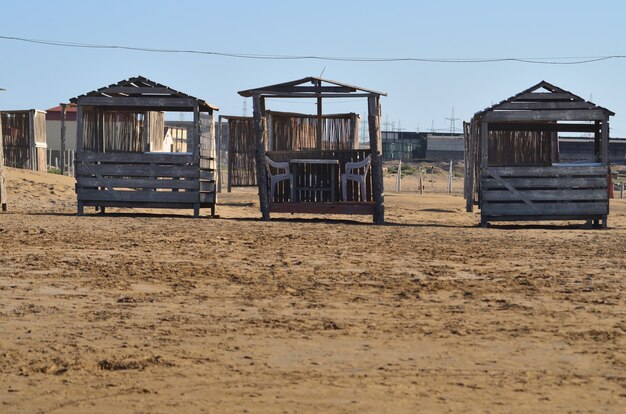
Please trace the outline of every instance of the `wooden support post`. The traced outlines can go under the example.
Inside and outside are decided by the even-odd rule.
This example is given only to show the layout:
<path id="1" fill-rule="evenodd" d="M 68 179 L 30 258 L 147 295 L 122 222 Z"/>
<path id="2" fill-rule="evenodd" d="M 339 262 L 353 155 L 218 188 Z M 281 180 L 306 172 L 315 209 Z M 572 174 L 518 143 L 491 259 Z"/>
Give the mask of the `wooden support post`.
<path id="1" fill-rule="evenodd" d="M 36 110 L 30 110 L 29 113 L 29 158 L 29 166 L 32 171 L 36 171 L 39 169 L 37 163 L 38 161 L 35 134 L 35 129 L 34 127 Z"/>
<path id="2" fill-rule="evenodd" d="M 602 121 L 601 132 L 601 160 L 604 165 L 609 165 L 609 137 L 608 116 Z"/>
<path id="3" fill-rule="evenodd" d="M 449 163 L 448 183 L 448 193 L 451 194 L 452 192 L 452 171 L 453 163 L 452 159 Z"/>
<path id="4" fill-rule="evenodd" d="M 480 149 L 481 159 L 479 179 L 487 173 L 488 164 L 489 144 L 489 134 L 488 123 L 483 120 L 480 125 L 481 125 L 481 142 Z M 488 219 L 481 210 L 481 227 L 487 227 L 488 223 Z M 479 192 L 479 208 L 483 209 L 481 205 L 482 199 L 481 191 Z"/>
<path id="5" fill-rule="evenodd" d="M 147 110 L 144 114 L 144 119 L 142 131 L 142 148 L 143 152 L 149 152 L 151 149 L 150 135 L 149 133 L 151 126 L 151 112 Z"/>
<path id="6" fill-rule="evenodd" d="M 594 154 L 595 154 L 594 158 L 596 162 L 599 162 L 601 158 L 601 128 L 600 121 L 595 121 L 594 142 Z"/>
<path id="7" fill-rule="evenodd" d="M 477 137 L 475 131 L 476 122 L 473 118 L 470 123 L 465 123 L 464 127 L 465 143 L 464 188 L 466 203 L 466 212 L 472 212 L 474 203 L 474 187 L 476 144 Z"/>
<path id="8" fill-rule="evenodd" d="M 357 114 L 352 114 L 353 125 L 350 132 L 351 133 L 350 140 L 351 144 L 350 149 L 358 149 L 359 145 L 358 137 L 359 119 L 359 115 Z"/>
<path id="9" fill-rule="evenodd" d="M 323 128 L 324 124 L 323 121 L 323 117 L 322 98 L 318 96 L 317 101 L 317 121 L 318 125 L 317 134 L 317 149 L 322 150 L 323 136 Z M 321 89 L 321 81 L 315 80 L 315 85 Z"/>
<path id="10" fill-rule="evenodd" d="M 382 164 L 382 147 L 380 125 L 381 110 L 380 103 L 380 95 L 370 95 L 368 98 L 368 112 L 369 128 L 370 146 L 372 158 L 372 187 L 375 205 L 374 220 L 375 224 L 384 224 L 384 190 Z"/>
<path id="11" fill-rule="evenodd" d="M 554 131 L 550 132 L 551 131 L 546 131 L 546 134 L 549 134 L 551 138 L 551 162 L 554 163 L 559 163 L 560 161 L 559 147 L 558 132 Z"/>
<path id="12" fill-rule="evenodd" d="M 254 129 L 256 145 L 256 159 L 257 179 L 259 194 L 260 207 L 262 215 L 262 219 L 266 221 L 270 219 L 269 205 L 267 176 L 265 170 L 265 144 L 263 122 L 263 117 L 261 97 L 255 94 L 253 97 L 253 107 Z"/>
<path id="13" fill-rule="evenodd" d="M 620 199 L 623 199 L 624 193 L 624 183 L 621 184 L 620 193 Z"/>
<path id="14" fill-rule="evenodd" d="M 63 176 L 66 172 L 66 160 L 65 156 L 66 144 L 66 127 L 65 123 L 66 119 L 66 104 L 61 103 L 61 119 L 60 142 L 60 171 Z"/>
<path id="15" fill-rule="evenodd" d="M 4 157 L 3 144 L 2 121 L 0 116 L 0 210 L 6 213 L 7 209 L 7 197 L 5 179 Z"/>
<path id="16" fill-rule="evenodd" d="M 218 118 L 217 136 L 216 141 L 217 141 L 216 146 L 217 146 L 216 150 L 217 160 L 217 192 L 221 194 L 222 188 L 222 170 L 221 165 L 222 131 L 222 114 Z"/>
<path id="17" fill-rule="evenodd" d="M 80 103 L 77 108 L 77 127 L 76 146 L 76 150 L 78 153 L 79 160 L 81 160 L 81 156 L 84 151 L 84 143 L 83 145 L 84 137 L 84 126 L 83 111 L 83 107 Z M 81 201 L 77 201 L 77 214 L 80 216 L 84 214 L 84 203 Z"/>
<path id="18" fill-rule="evenodd" d="M 397 173 L 396 182 L 396 190 L 399 194 L 401 192 L 401 188 L 402 168 L 402 162 L 403 161 L 399 160 Z"/>
<path id="19" fill-rule="evenodd" d="M 423 183 L 423 171 L 422 166 L 423 165 L 419 164 L 419 188 L 420 194 L 423 194 L 423 188 L 424 190 Z"/>

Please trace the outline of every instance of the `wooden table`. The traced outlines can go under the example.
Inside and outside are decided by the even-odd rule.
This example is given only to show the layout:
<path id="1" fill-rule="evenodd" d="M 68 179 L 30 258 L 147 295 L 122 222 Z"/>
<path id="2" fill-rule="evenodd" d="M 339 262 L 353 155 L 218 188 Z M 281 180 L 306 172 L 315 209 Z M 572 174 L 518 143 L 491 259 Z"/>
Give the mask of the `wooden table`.
<path id="1" fill-rule="evenodd" d="M 339 160 L 335 159 L 290 159 L 290 166 L 294 176 L 294 188 L 295 198 L 294 202 L 305 201 L 321 202 L 325 201 L 325 194 L 328 193 L 331 202 L 335 202 L 337 198 L 336 194 L 337 188 L 339 168 Z"/>

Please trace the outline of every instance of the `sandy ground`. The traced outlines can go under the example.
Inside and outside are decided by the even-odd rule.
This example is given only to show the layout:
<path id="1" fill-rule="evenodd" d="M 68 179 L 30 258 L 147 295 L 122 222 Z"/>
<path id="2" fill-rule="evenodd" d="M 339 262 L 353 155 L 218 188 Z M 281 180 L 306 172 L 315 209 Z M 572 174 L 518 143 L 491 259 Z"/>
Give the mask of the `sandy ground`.
<path id="1" fill-rule="evenodd" d="M 460 195 L 386 192 L 386 226 L 371 226 L 369 217 L 335 217 L 277 216 L 270 222 L 260 222 L 255 191 L 247 189 L 221 195 L 217 219 L 193 219 L 189 210 L 172 215 L 118 214 L 76 216 L 72 178 L 8 169 L 9 213 L 0 214 L 0 413 L 153 412 L 332 413 L 499 412 L 619 413 L 626 407 L 626 304 L 624 298 L 626 262 L 626 200 L 612 200 L 608 230 L 582 230 L 577 224 L 565 225 L 477 228 L 478 215 L 465 213 Z"/>

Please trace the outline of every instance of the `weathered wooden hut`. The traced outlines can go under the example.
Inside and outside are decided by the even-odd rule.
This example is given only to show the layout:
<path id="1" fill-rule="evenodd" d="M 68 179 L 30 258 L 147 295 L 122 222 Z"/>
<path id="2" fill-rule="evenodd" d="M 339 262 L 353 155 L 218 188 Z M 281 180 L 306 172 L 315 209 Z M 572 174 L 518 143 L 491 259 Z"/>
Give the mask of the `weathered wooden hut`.
<path id="1" fill-rule="evenodd" d="M 140 76 L 113 84 L 71 99 L 71 103 L 77 106 L 77 143 L 76 168 L 78 215 L 83 214 L 84 206 L 95 206 L 103 211 L 107 207 L 143 208 L 193 208 L 195 217 L 199 215 L 201 208 L 211 208 L 211 214 L 215 213 L 216 196 L 215 185 L 215 148 L 213 114 L 218 108 L 202 100 Z M 154 117 L 149 114 L 168 111 L 177 112 L 193 112 L 193 132 L 187 152 L 152 152 L 151 147 L 150 129 L 164 133 L 162 117 Z M 151 126 L 150 121 L 159 119 L 158 126 Z"/>
<path id="2" fill-rule="evenodd" d="M 0 111 L 0 116 L 2 119 L 2 129 L 5 163 L 6 166 L 23 169 L 28 169 L 36 171 L 47 171 L 47 149 L 45 111 L 33 109 L 27 110 L 4 110 Z"/>
<path id="3" fill-rule="evenodd" d="M 251 97 L 253 102 L 254 132 L 256 143 L 256 168 L 261 212 L 264 220 L 269 220 L 271 213 L 358 214 L 372 215 L 375 223 L 384 224 L 384 200 L 382 168 L 380 118 L 380 96 L 387 96 L 383 93 L 317 77 L 308 77 L 293 81 L 240 91 L 240 96 Z M 359 149 L 355 128 L 344 128 L 341 134 L 329 134 L 327 124 L 324 120 L 323 101 L 327 99 L 365 97 L 368 103 L 370 144 L 368 149 Z M 317 105 L 316 114 L 305 116 L 301 114 L 273 114 L 273 122 L 269 125 L 271 111 L 266 110 L 266 100 L 271 98 L 314 99 Z M 282 175 L 286 178 L 269 188 L 268 172 L 275 168 L 265 160 L 282 165 Z M 305 128 L 314 128 L 314 139 L 307 143 L 296 135 Z M 348 174 L 351 167 L 356 170 Z M 371 172 L 368 162 L 371 158 Z"/>
<path id="4" fill-rule="evenodd" d="M 467 203 L 467 211 L 472 211 L 476 199 L 481 212 L 481 223 L 484 227 L 490 221 L 546 220 L 584 220 L 597 226 L 606 227 L 609 210 L 609 166 L 608 159 L 609 118 L 614 113 L 547 82 L 542 81 L 512 97 L 475 114 L 470 123 L 465 125 L 465 195 Z M 573 133 L 593 133 L 595 145 L 594 159 L 565 163 L 559 162 L 558 133 Z"/>

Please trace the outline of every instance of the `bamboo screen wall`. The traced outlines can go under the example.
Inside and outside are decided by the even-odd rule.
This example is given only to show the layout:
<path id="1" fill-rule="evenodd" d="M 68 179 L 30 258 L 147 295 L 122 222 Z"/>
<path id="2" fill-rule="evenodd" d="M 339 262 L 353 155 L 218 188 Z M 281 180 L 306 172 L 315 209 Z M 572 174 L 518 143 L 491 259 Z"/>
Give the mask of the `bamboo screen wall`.
<path id="1" fill-rule="evenodd" d="M 46 116 L 45 112 L 36 111 L 34 115 L 34 124 L 35 142 L 41 144 L 46 144 L 46 121 L 45 116 Z"/>
<path id="2" fill-rule="evenodd" d="M 551 166 L 551 133 L 540 131 L 489 131 L 489 165 L 498 166 Z"/>
<path id="3" fill-rule="evenodd" d="M 320 149 L 324 150 L 341 149 L 354 149 L 358 138 L 359 115 L 352 113 L 348 114 L 324 115 L 322 127 L 323 128 L 321 148 L 318 148 L 317 138 L 318 120 L 315 115 L 310 115 L 267 111 L 268 115 L 269 150 L 289 150 L 296 151 L 308 149 Z"/>
<path id="4" fill-rule="evenodd" d="M 168 152 L 172 149 L 168 148 L 164 148 L 165 127 L 164 122 L 164 112 L 153 111 L 147 113 L 147 119 L 149 131 L 148 133 L 150 138 L 150 151 L 161 152 L 165 151 Z"/>
<path id="5" fill-rule="evenodd" d="M 229 182 L 231 186 L 256 186 L 256 164 L 255 160 L 256 152 L 256 144 L 254 135 L 253 118 L 237 117 L 228 117 L 228 131 L 229 143 L 228 148 Z"/>
<path id="6" fill-rule="evenodd" d="M 3 145 L 5 161 L 5 165 L 10 167 L 26 169 L 30 168 L 29 162 L 30 156 L 29 112 L 22 113 L 1 113 L 2 127 Z"/>
<path id="7" fill-rule="evenodd" d="M 85 110 L 83 114 L 83 147 L 85 151 L 92 152 L 143 152 L 142 139 L 142 130 L 146 114 L 142 113 L 102 111 L 89 111 Z"/>

